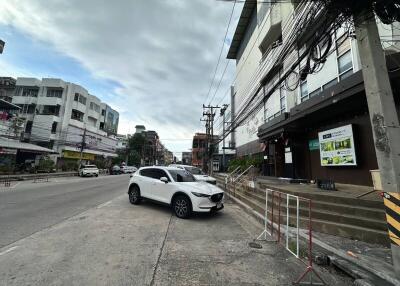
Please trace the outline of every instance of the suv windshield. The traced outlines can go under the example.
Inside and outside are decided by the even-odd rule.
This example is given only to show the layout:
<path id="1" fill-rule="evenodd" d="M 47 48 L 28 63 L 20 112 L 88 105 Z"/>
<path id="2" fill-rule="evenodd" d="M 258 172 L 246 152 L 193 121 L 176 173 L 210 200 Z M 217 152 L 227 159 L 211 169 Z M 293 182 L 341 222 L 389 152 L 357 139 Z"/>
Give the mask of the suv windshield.
<path id="1" fill-rule="evenodd" d="M 185 169 L 186 170 L 194 175 L 201 175 L 203 174 L 202 170 L 196 167 L 189 167 L 191 166 L 187 167 L 186 166 L 184 167 Z"/>
<path id="2" fill-rule="evenodd" d="M 98 168 L 94 165 L 84 165 L 83 168 Z"/>
<path id="3" fill-rule="evenodd" d="M 195 182 L 196 180 L 193 175 L 189 172 L 184 170 L 169 170 L 169 172 L 175 182 Z"/>

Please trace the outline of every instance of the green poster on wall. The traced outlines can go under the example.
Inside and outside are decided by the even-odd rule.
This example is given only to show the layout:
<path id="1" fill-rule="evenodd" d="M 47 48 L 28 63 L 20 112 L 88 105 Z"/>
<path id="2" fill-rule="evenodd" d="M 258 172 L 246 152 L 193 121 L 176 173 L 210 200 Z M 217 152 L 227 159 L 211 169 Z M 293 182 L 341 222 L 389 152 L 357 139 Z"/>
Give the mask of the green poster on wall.
<path id="1" fill-rule="evenodd" d="M 309 149 L 310 151 L 315 150 L 319 150 L 320 148 L 319 144 L 319 140 L 317 139 L 311 139 L 313 140 L 309 140 Z"/>

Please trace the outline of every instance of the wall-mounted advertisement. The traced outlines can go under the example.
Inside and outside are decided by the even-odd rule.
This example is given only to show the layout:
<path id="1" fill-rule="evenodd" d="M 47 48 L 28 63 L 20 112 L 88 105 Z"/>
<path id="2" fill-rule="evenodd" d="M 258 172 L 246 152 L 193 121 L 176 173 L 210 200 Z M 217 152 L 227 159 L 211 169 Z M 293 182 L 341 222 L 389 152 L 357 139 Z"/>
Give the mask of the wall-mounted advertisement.
<path id="1" fill-rule="evenodd" d="M 321 132 L 320 131 L 319 135 L 321 166 L 353 166 L 357 165 L 354 143 L 352 125 L 347 125 L 340 127 Z"/>

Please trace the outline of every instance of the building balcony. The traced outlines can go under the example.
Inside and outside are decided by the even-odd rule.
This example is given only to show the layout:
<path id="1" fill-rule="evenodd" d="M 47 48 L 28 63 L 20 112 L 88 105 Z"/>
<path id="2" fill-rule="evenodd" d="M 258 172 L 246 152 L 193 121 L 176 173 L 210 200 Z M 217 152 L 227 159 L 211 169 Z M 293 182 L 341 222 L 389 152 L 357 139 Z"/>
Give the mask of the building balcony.
<path id="1" fill-rule="evenodd" d="M 61 105 L 63 104 L 63 100 L 62 98 L 54 97 L 48 97 L 42 96 L 38 98 L 38 105 L 53 105 L 51 106 L 57 105 Z"/>
<path id="2" fill-rule="evenodd" d="M 58 116 L 54 114 L 36 114 L 34 117 L 34 123 L 38 122 L 38 123 L 42 124 L 45 123 L 50 125 L 51 127 L 52 122 L 60 122 L 61 120 L 62 119 Z"/>
<path id="3" fill-rule="evenodd" d="M 75 101 L 73 101 L 72 104 L 72 109 L 75 109 L 83 113 L 87 112 L 86 111 L 86 105 L 83 104 L 79 102 Z"/>
<path id="4" fill-rule="evenodd" d="M 37 104 L 38 100 L 38 97 L 30 96 L 13 96 L 12 99 L 12 103 L 15 104 Z"/>
<path id="5" fill-rule="evenodd" d="M 85 124 L 82 122 L 78 120 L 72 119 L 70 119 L 70 125 L 72 125 L 76 127 L 83 128 L 81 129 L 85 128 Z"/>
<path id="6" fill-rule="evenodd" d="M 93 110 L 89 109 L 88 114 L 88 116 L 92 117 L 98 120 L 100 115 L 99 113 Z"/>

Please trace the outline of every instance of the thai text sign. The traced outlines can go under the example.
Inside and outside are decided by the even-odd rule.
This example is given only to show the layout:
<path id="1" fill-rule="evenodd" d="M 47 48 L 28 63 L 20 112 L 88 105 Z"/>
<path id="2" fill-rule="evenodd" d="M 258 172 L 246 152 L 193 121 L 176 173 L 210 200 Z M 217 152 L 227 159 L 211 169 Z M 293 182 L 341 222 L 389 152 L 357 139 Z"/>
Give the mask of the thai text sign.
<path id="1" fill-rule="evenodd" d="M 348 125 L 325 131 L 319 133 L 320 151 L 321 166 L 353 166 L 357 165 L 354 144 L 354 140 L 353 136 L 352 125 Z"/>

